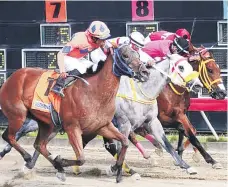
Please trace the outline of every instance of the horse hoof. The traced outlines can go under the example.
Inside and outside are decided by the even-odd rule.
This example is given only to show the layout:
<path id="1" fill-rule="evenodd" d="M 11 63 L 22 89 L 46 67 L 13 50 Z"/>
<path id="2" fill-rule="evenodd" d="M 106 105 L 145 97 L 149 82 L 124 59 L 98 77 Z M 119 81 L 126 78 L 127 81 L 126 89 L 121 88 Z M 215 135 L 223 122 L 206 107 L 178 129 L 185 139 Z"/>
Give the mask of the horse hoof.
<path id="1" fill-rule="evenodd" d="M 34 168 L 34 164 L 33 164 L 30 162 L 26 162 L 25 165 L 28 169 L 33 169 Z"/>
<path id="2" fill-rule="evenodd" d="M 161 149 L 156 148 L 155 151 L 155 152 L 159 157 L 163 157 L 163 150 Z"/>
<path id="3" fill-rule="evenodd" d="M 134 180 L 140 180 L 141 178 L 141 176 L 137 173 L 134 174 L 130 177 Z"/>
<path id="4" fill-rule="evenodd" d="M 76 176 L 77 175 L 81 174 L 79 166 L 73 166 L 73 172 Z"/>
<path id="5" fill-rule="evenodd" d="M 153 167 L 159 164 L 157 162 L 154 158 L 150 158 L 149 161 L 150 165 Z"/>
<path id="6" fill-rule="evenodd" d="M 199 153 L 194 153 L 192 157 L 193 160 L 197 163 L 201 162 L 200 161 L 200 157 Z"/>
<path id="7" fill-rule="evenodd" d="M 64 172 L 58 172 L 57 171 L 56 176 L 60 181 L 65 182 L 66 181 L 66 177 Z"/>
<path id="8" fill-rule="evenodd" d="M 179 162 L 178 164 L 174 159 L 173 163 L 175 166 L 179 166 Z"/>
<path id="9" fill-rule="evenodd" d="M 109 177 L 117 175 L 117 171 L 113 171 L 112 168 L 112 166 L 111 166 L 107 168 L 106 171 L 107 176 L 109 176 Z"/>
<path id="10" fill-rule="evenodd" d="M 218 162 L 212 165 L 213 170 L 214 169 L 222 169 L 224 167 L 219 163 Z"/>
<path id="11" fill-rule="evenodd" d="M 197 174 L 197 171 L 193 168 L 191 167 L 186 170 L 188 174 L 192 175 Z"/>
<path id="12" fill-rule="evenodd" d="M 116 182 L 119 183 L 122 181 L 122 176 L 120 174 L 118 177 L 117 175 Z"/>
<path id="13" fill-rule="evenodd" d="M 35 171 L 32 169 L 27 168 L 24 164 L 21 170 L 21 171 L 18 176 L 22 177 L 23 178 L 28 180 L 34 178 L 35 176 Z"/>
<path id="14" fill-rule="evenodd" d="M 23 174 L 27 174 L 32 172 L 32 169 L 28 168 L 26 165 L 26 163 L 25 163 L 22 168 L 22 170 Z"/>
<path id="15" fill-rule="evenodd" d="M 149 159 L 150 158 L 150 154 L 146 152 L 143 156 L 145 159 Z"/>

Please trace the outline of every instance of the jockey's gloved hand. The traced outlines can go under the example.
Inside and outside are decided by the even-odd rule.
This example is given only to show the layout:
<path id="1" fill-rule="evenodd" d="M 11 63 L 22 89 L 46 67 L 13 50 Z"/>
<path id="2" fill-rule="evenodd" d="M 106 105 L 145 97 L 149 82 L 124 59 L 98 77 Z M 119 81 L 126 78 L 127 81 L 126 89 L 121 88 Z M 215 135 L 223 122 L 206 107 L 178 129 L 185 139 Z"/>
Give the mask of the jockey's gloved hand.
<path id="1" fill-rule="evenodd" d="M 69 74 L 65 72 L 61 72 L 63 73 L 60 73 L 60 77 L 62 78 L 66 78 L 68 75 Z"/>

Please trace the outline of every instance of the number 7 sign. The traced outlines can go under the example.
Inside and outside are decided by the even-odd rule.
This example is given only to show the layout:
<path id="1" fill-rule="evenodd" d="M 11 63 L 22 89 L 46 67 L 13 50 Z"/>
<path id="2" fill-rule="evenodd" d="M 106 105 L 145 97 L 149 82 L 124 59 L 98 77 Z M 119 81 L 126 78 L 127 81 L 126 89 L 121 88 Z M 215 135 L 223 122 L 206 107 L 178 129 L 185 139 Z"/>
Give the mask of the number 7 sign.
<path id="1" fill-rule="evenodd" d="M 45 0 L 45 6 L 46 18 L 46 22 L 50 22 L 48 23 L 55 22 L 67 22 L 66 4 L 66 0 Z"/>
<path id="2" fill-rule="evenodd" d="M 141 21 L 150 20 L 154 20 L 154 1 L 152 0 L 132 0 L 132 21 Z"/>

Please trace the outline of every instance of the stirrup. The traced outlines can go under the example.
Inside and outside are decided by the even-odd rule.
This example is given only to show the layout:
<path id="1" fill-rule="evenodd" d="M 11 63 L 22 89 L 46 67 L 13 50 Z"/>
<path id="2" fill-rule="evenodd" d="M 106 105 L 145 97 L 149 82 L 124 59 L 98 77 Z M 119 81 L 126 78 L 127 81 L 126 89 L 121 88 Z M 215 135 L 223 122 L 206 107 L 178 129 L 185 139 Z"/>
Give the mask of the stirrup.
<path id="1" fill-rule="evenodd" d="M 55 89 L 52 88 L 51 91 L 58 95 L 62 97 L 66 97 L 65 96 L 63 92 L 63 88 L 59 88 L 60 90 L 59 91 Z"/>

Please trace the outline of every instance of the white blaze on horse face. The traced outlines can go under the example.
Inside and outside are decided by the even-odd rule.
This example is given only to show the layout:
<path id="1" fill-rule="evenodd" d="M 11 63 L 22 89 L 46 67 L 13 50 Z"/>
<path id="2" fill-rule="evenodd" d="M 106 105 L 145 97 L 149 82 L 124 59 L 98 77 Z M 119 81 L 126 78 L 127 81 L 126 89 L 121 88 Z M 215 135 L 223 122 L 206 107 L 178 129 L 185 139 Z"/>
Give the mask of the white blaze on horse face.
<path id="1" fill-rule="evenodd" d="M 191 65 L 188 63 L 187 59 L 177 54 L 174 54 L 170 56 L 170 60 L 171 76 L 171 81 L 175 84 L 181 86 L 185 86 L 185 82 L 184 80 L 193 73 L 193 69 Z"/>
<path id="2" fill-rule="evenodd" d="M 225 87 L 222 81 L 219 85 L 218 83 L 218 87 L 222 90 L 225 90 Z"/>

